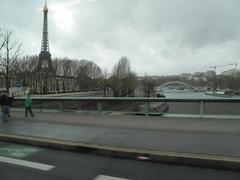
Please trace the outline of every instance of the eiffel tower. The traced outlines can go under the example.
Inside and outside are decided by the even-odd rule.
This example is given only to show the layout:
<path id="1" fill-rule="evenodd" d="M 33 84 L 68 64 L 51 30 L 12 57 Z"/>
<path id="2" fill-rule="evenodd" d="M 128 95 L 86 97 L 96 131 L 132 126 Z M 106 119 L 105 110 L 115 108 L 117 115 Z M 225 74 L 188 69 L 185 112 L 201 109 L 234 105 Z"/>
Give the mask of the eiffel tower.
<path id="1" fill-rule="evenodd" d="M 48 10 L 47 3 L 45 0 L 45 4 L 43 8 L 44 17 L 43 22 L 42 42 L 41 47 L 41 51 L 39 55 L 38 63 L 36 69 L 37 80 L 35 83 L 35 88 L 36 92 L 42 93 L 44 94 L 55 90 L 56 82 L 56 73 L 53 67 L 51 56 L 49 48 L 48 29 Z"/>
<path id="2" fill-rule="evenodd" d="M 47 2 L 45 2 L 45 4 L 43 8 L 44 18 L 43 25 L 42 40 L 41 51 L 39 55 L 39 59 L 37 67 L 37 71 L 39 72 L 43 72 L 49 74 L 54 74 L 55 71 L 54 70 L 52 63 L 51 56 L 49 48 L 48 30 L 48 11 Z"/>

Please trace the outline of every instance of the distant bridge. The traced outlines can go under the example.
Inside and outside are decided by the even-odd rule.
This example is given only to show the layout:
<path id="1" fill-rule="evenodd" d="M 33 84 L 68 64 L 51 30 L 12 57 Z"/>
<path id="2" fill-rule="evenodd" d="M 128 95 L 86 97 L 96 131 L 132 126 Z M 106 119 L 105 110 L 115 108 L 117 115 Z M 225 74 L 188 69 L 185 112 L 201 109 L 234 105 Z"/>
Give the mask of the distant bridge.
<path id="1" fill-rule="evenodd" d="M 164 89 L 172 89 L 183 90 L 185 89 L 196 90 L 198 89 L 184 82 L 178 81 L 172 81 L 170 82 L 165 83 L 160 86 L 158 86 L 156 87 L 156 91 L 160 91 Z"/>

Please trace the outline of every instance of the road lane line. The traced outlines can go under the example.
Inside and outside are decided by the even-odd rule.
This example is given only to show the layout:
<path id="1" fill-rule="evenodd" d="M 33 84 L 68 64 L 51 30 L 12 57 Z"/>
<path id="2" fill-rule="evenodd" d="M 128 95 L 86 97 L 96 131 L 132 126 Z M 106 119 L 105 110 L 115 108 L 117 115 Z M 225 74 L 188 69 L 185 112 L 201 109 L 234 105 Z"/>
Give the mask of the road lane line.
<path id="1" fill-rule="evenodd" d="M 11 164 L 27 167 L 37 169 L 39 170 L 48 171 L 54 168 L 55 166 L 39 163 L 28 161 L 17 159 L 10 158 L 6 157 L 0 156 L 0 162 Z"/>
<path id="2" fill-rule="evenodd" d="M 103 175 L 98 175 L 98 176 L 93 179 L 96 180 L 129 180 L 131 179 L 126 179 L 122 178 L 114 177 Z"/>

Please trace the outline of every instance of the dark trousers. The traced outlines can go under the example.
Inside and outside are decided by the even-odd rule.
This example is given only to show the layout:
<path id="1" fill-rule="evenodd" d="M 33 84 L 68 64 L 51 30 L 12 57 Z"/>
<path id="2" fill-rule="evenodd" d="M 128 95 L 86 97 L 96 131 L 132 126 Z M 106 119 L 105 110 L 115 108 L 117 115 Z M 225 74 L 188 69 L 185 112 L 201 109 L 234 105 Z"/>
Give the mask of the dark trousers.
<path id="1" fill-rule="evenodd" d="M 31 106 L 29 107 L 25 107 L 25 114 L 26 118 L 28 115 L 28 111 L 29 111 L 32 117 L 34 116 L 32 112 L 32 110 Z"/>
<path id="2" fill-rule="evenodd" d="M 6 116 L 10 116 L 9 113 L 10 109 L 9 111 L 9 106 L 3 106 L 1 107 L 2 109 L 2 117 L 4 121 L 6 120 Z"/>

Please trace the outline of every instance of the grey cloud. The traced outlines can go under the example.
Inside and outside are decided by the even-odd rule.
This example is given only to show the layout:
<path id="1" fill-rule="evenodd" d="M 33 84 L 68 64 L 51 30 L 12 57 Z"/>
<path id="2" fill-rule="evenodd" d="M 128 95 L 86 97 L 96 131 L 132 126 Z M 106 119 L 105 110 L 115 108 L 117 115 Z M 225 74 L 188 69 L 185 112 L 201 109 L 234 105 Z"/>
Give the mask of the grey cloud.
<path id="1" fill-rule="evenodd" d="M 152 73 L 178 73 L 186 70 L 186 66 L 190 70 L 196 71 L 203 62 L 209 65 L 217 62 L 225 64 L 227 56 L 234 58 L 239 56 L 238 50 L 240 42 L 240 14 L 238 9 L 240 6 L 240 0 L 141 0 L 96 0 L 90 3 L 86 0 L 69 8 L 74 12 L 73 16 L 75 21 L 74 28 L 72 33 L 66 33 L 60 30 L 56 25 L 53 18 L 53 12 L 49 10 L 49 29 L 51 48 L 53 56 L 68 56 L 76 58 L 90 58 L 109 69 L 118 59 L 122 55 L 126 55 L 130 58 L 133 65 L 137 72 L 143 74 L 148 71 Z M 36 0 L 23 0 L 25 1 L 13 0 L 9 1 L 3 0 L 0 5 L 2 10 L 0 13 L 1 26 L 13 27 L 18 36 L 24 44 L 26 52 L 38 54 L 40 48 L 42 24 L 42 12 L 36 10 L 44 4 Z M 48 3 L 61 3 L 66 2 L 66 0 L 52 0 Z M 28 41 L 28 35 L 34 41 L 38 41 L 33 44 Z M 157 70 L 165 65 L 165 69 L 160 72 Z M 9 13 L 11 8 L 15 13 Z M 199 65 L 198 61 L 202 61 Z"/>
<path id="2" fill-rule="evenodd" d="M 180 43 L 181 46 L 189 46 L 195 48 L 222 43 L 239 39 L 240 28 L 238 24 L 239 20 L 239 16 L 237 8 L 240 3 L 237 1 L 205 0 L 201 1 L 197 0 L 188 1 L 190 0 L 171 0 L 167 1 L 159 0 L 152 0 L 144 1 L 134 0 L 130 1 L 124 0 L 119 1 L 115 0 L 100 0 L 96 3 L 92 3 L 84 9 L 80 9 L 79 11 L 87 11 L 80 14 L 76 18 L 79 23 L 78 28 L 79 34 L 82 38 L 87 37 L 91 42 L 91 39 L 108 43 L 112 48 L 113 42 L 117 42 L 119 38 L 129 38 L 127 37 L 118 37 L 118 27 L 131 26 L 131 29 L 136 32 L 141 31 L 146 34 L 161 34 L 167 32 L 175 38 L 176 43 Z M 81 17 L 82 14 L 86 15 L 85 17 Z"/>

